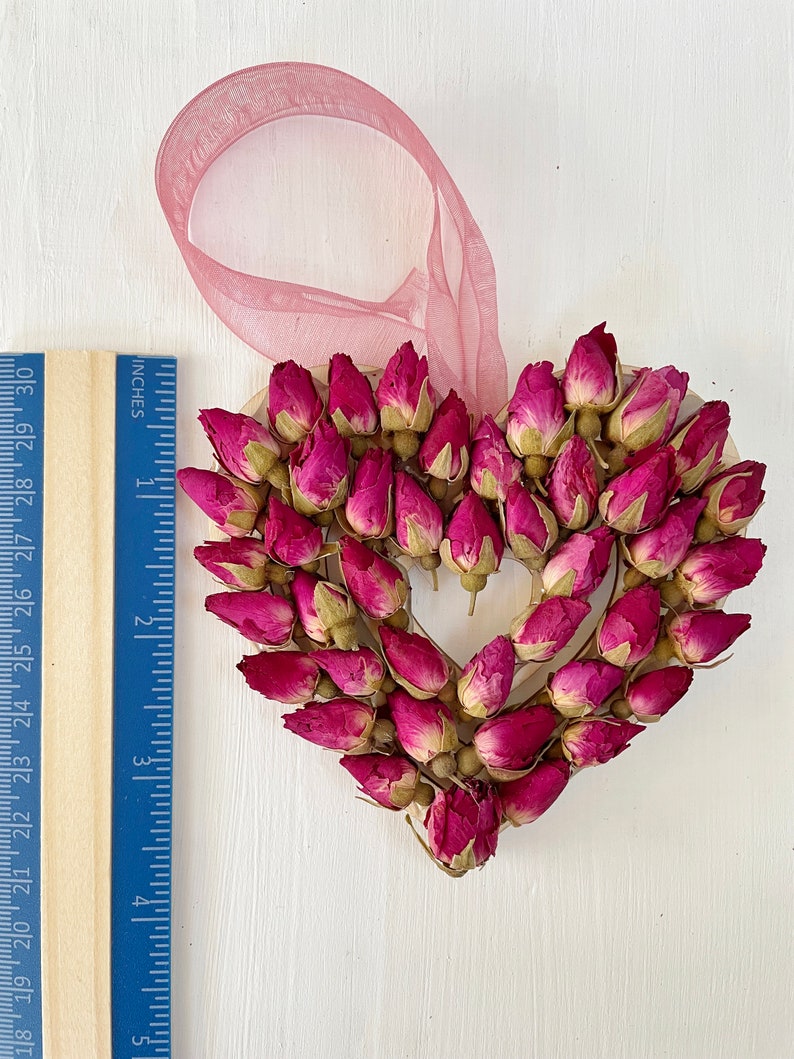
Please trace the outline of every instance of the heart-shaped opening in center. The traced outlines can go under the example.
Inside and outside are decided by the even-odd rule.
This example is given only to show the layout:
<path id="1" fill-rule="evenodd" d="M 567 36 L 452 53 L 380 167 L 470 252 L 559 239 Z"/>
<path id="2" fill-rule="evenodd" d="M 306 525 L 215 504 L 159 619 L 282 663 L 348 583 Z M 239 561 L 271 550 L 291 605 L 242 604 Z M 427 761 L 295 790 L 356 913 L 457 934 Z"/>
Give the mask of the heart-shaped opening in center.
<path id="1" fill-rule="evenodd" d="M 533 575 L 521 562 L 505 560 L 499 572 L 488 577 L 486 586 L 477 596 L 474 614 L 468 617 L 469 595 L 461 586 L 459 576 L 442 565 L 437 570 L 438 590 L 434 591 L 432 575 L 417 564 L 412 566 L 409 573 L 412 590 L 410 608 L 417 627 L 429 637 L 461 668 L 485 644 L 498 635 L 508 635 L 512 619 L 529 604 L 533 590 Z"/>

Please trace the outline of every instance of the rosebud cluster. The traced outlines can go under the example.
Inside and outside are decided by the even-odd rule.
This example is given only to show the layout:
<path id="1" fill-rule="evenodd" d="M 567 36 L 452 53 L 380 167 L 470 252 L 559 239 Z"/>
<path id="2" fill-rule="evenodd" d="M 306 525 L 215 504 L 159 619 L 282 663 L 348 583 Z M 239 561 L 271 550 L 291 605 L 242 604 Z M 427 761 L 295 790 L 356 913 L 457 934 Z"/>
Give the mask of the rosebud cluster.
<path id="1" fill-rule="evenodd" d="M 283 718 L 286 729 L 338 754 L 362 793 L 378 805 L 423 818 L 428 850 L 439 865 L 456 876 L 491 858 L 503 827 L 533 822 L 550 808 L 578 769 L 605 763 L 624 751 L 643 727 L 665 715 L 690 688 L 695 667 L 718 660 L 750 624 L 750 615 L 722 613 L 724 598 L 751 583 L 763 562 L 765 545 L 743 534 L 763 499 L 763 464 L 725 459 L 730 414 L 724 401 L 710 401 L 682 414 L 689 377 L 671 366 L 622 371 L 614 338 L 602 323 L 576 341 L 562 373 L 546 361 L 525 366 L 506 407 L 476 424 L 454 390 L 438 400 L 426 360 L 406 341 L 381 373 L 361 370 L 342 352 L 331 358 L 326 383 L 291 360 L 274 367 L 265 404 L 252 416 L 210 408 L 198 416 L 217 458 L 215 469 L 186 468 L 177 473 L 181 486 L 218 527 L 214 539 L 196 548 L 195 557 L 221 584 L 205 607 L 256 647 L 238 666 L 251 689 L 292 708 Z M 460 667 L 413 621 L 409 602 L 413 564 L 436 582 L 442 562 L 469 593 L 470 608 L 508 558 L 531 570 L 533 588 L 512 624 Z"/>

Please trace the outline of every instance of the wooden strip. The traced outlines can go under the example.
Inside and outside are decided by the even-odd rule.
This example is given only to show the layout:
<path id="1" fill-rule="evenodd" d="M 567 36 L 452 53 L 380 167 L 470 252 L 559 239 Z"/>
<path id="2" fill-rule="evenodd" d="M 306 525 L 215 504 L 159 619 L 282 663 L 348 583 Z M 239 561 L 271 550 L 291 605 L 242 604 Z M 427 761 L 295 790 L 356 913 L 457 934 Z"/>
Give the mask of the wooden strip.
<path id="1" fill-rule="evenodd" d="M 111 1057 L 110 990 L 111 811 L 112 807 L 113 545 L 115 354 L 90 351 L 47 351 L 45 365 L 44 548 L 42 768 L 42 958 L 44 1057 Z"/>

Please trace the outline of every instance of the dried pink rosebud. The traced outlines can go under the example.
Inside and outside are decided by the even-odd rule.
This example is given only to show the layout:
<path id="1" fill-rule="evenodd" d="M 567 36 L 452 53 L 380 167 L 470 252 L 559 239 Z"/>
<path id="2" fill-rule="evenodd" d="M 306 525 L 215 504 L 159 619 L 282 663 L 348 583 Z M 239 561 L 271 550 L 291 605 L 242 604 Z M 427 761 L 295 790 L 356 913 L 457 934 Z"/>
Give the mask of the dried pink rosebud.
<path id="1" fill-rule="evenodd" d="M 265 546 L 269 554 L 280 563 L 290 567 L 295 567 L 310 563 L 320 554 L 324 544 L 322 530 L 307 517 L 298 513 L 271 493 L 268 503 L 267 514 L 263 528 L 263 535 Z"/>
<path id="2" fill-rule="evenodd" d="M 735 590 L 747 586 L 753 581 L 763 562 L 766 546 L 757 538 L 731 537 L 726 539 L 701 545 L 692 549 L 677 568 L 675 583 L 689 604 L 709 605 L 716 602 Z"/>
<path id="3" fill-rule="evenodd" d="M 262 497 L 258 489 L 249 483 L 209 470 L 188 467 L 178 470 L 176 476 L 181 487 L 194 503 L 225 533 L 231 537 L 243 537 L 252 531 L 262 504 Z"/>
<path id="4" fill-rule="evenodd" d="M 218 542 L 207 542 L 194 548 L 194 557 L 206 569 L 224 583 L 241 590 L 258 590 L 263 588 L 266 582 L 266 566 L 268 558 L 263 542 L 249 537 L 244 537 Z"/>
<path id="5" fill-rule="evenodd" d="M 419 466 L 424 473 L 443 480 L 456 481 L 464 475 L 469 465 L 469 415 L 464 401 L 460 399 L 455 391 L 451 390 L 437 410 L 427 434 L 422 443 L 418 453 Z"/>
<path id="6" fill-rule="evenodd" d="M 318 643 L 326 644 L 333 640 L 338 642 L 341 629 L 349 630 L 340 646 L 351 648 L 356 646 L 352 630 L 355 623 L 356 609 L 346 592 L 339 586 L 320 579 L 302 570 L 298 570 L 290 584 L 292 594 L 300 621 L 307 636 Z"/>
<path id="7" fill-rule="evenodd" d="M 622 539 L 622 547 L 627 559 L 639 572 L 652 579 L 665 577 L 674 570 L 684 557 L 692 544 L 696 523 L 706 504 L 706 500 L 688 496 L 672 505 L 659 523 L 653 529 Z"/>
<path id="8" fill-rule="evenodd" d="M 212 445 L 219 463 L 233 476 L 255 484 L 261 483 L 281 454 L 280 445 L 272 436 L 267 428 L 251 417 L 243 414 L 234 413 L 218 408 L 201 410 L 198 419 Z"/>
<path id="9" fill-rule="evenodd" d="M 549 660 L 569 643 L 584 619 L 591 611 L 589 602 L 564 596 L 552 596 L 526 608 L 511 624 L 510 633 L 513 649 L 517 658 L 522 661 L 544 662 Z"/>
<path id="10" fill-rule="evenodd" d="M 642 723 L 656 720 L 665 714 L 680 700 L 690 687 L 694 674 L 693 670 L 685 666 L 670 666 L 645 674 L 630 682 L 625 691 L 625 697 L 630 706 L 635 717 Z"/>
<path id="11" fill-rule="evenodd" d="M 636 452 L 664 442 L 674 425 L 689 382 L 688 373 L 678 372 L 672 365 L 658 369 L 643 368 L 637 374 L 633 383 L 620 403 L 610 415 L 606 423 L 604 434 L 609 441 L 622 444 L 627 451 Z"/>
<path id="12" fill-rule="evenodd" d="M 395 510 L 396 538 L 401 548 L 410 556 L 420 558 L 437 554 L 443 535 L 443 515 L 438 505 L 406 471 L 399 470 L 395 477 Z"/>
<path id="13" fill-rule="evenodd" d="M 521 463 L 510 450 L 504 434 L 491 415 L 486 414 L 474 432 L 471 456 L 470 480 L 473 490 L 485 499 L 505 501 L 510 487 L 521 479 L 522 468 Z"/>
<path id="14" fill-rule="evenodd" d="M 370 745 L 369 738 L 375 723 L 375 712 L 371 707 L 356 699 L 340 697 L 326 702 L 312 702 L 292 713 L 283 715 L 284 727 L 312 743 L 331 750 L 349 753 L 366 753 Z"/>
<path id="15" fill-rule="evenodd" d="M 547 596 L 569 596 L 575 599 L 589 596 L 602 581 L 610 564 L 614 535 L 607 527 L 602 526 L 584 533 L 574 533 L 560 547 L 544 568 L 542 574 L 543 589 Z"/>
<path id="16" fill-rule="evenodd" d="M 552 508 L 559 523 L 574 531 L 585 527 L 594 516 L 599 495 L 595 458 L 587 442 L 577 434 L 564 443 L 554 462 L 546 484 Z"/>
<path id="17" fill-rule="evenodd" d="M 530 492 L 518 482 L 514 482 L 507 492 L 505 508 L 505 536 L 514 556 L 518 559 L 536 562 L 549 551 L 558 539 L 558 527 L 555 517 L 541 498 L 536 494 Z"/>
<path id="18" fill-rule="evenodd" d="M 669 447 L 665 447 L 639 464 L 632 467 L 610 480 L 601 495 L 599 502 L 599 509 L 603 519 L 612 529 L 625 534 L 634 534 L 654 526 L 666 512 L 675 493 L 680 484 L 680 480 L 675 471 L 675 452 Z"/>
<path id="19" fill-rule="evenodd" d="M 494 779 L 504 781 L 517 778 L 517 774 L 529 769 L 538 753 L 551 736 L 557 724 L 553 709 L 543 704 L 518 709 L 486 721 L 474 732 L 473 741 L 478 755 Z"/>
<path id="20" fill-rule="evenodd" d="M 566 416 L 560 384 L 555 377 L 552 362 L 544 361 L 539 363 L 527 365 L 520 374 L 514 393 L 507 405 L 507 440 L 512 452 L 521 457 L 537 455 L 554 456 L 572 430 L 573 424 Z"/>
<path id="21" fill-rule="evenodd" d="M 734 643 L 737 638 L 749 628 L 751 621 L 750 614 L 726 614 L 720 611 L 697 612 L 691 611 L 674 617 L 667 627 L 666 631 L 678 659 L 686 665 L 705 664 L 715 659 Z"/>
<path id="22" fill-rule="evenodd" d="M 361 538 L 380 538 L 391 532 L 392 518 L 394 474 L 392 453 L 376 447 L 368 449 L 358 461 L 345 505 L 345 518 L 351 530 Z"/>
<path id="23" fill-rule="evenodd" d="M 400 755 L 386 756 L 379 754 L 365 754 L 351 757 L 345 756 L 340 759 L 340 765 L 350 773 L 359 785 L 359 790 L 387 809 L 404 809 L 414 800 L 416 787 L 420 777 L 417 767 L 406 758 Z"/>
<path id="24" fill-rule="evenodd" d="M 455 786 L 438 792 L 425 818 L 430 850 L 435 858 L 456 872 L 464 872 L 485 863 L 496 851 L 501 821 L 501 802 L 495 788 L 479 781 L 469 781 L 465 788 Z"/>
<path id="25" fill-rule="evenodd" d="M 681 478 L 681 490 L 685 493 L 693 492 L 700 487 L 720 461 L 730 424 L 729 406 L 723 401 L 711 401 L 703 404 L 676 432 L 668 443 L 676 451 L 676 472 Z"/>
<path id="26" fill-rule="evenodd" d="M 449 680 L 449 667 L 441 651 L 429 640 L 423 636 L 384 625 L 378 630 L 386 663 L 394 680 L 417 699 L 434 698 Z"/>
<path id="27" fill-rule="evenodd" d="M 576 340 L 567 361 L 562 380 L 562 389 L 565 406 L 570 409 L 592 409 L 599 413 L 606 410 L 619 394 L 619 383 L 617 376 L 617 346 L 613 335 L 605 330 L 606 326 L 604 322 Z"/>
<path id="28" fill-rule="evenodd" d="M 426 357 L 419 358 L 410 340 L 400 346 L 390 359 L 378 384 L 375 395 L 382 427 L 387 431 L 409 430 L 423 432 L 429 429 L 435 410 L 435 394 L 429 380 L 428 362 Z"/>
<path id="29" fill-rule="evenodd" d="M 271 427 L 285 442 L 292 443 L 303 440 L 314 428 L 323 412 L 323 404 L 309 371 L 292 360 L 287 360 L 274 366 L 270 377 L 268 393 L 268 413 Z"/>
<path id="30" fill-rule="evenodd" d="M 481 500 L 473 491 L 466 494 L 453 511 L 440 547 L 441 558 L 450 569 L 459 574 L 472 573 L 486 575 L 498 570 L 504 551 L 504 546 L 500 530 Z"/>
<path id="31" fill-rule="evenodd" d="M 383 620 L 401 608 L 407 597 L 408 587 L 407 577 L 400 567 L 352 537 L 346 535 L 339 539 L 339 555 L 341 571 L 346 585 L 353 599 L 369 617 Z"/>
<path id="32" fill-rule="evenodd" d="M 367 378 L 353 363 L 349 355 L 338 353 L 331 358 L 329 372 L 328 414 L 340 435 L 348 437 L 374 434 L 378 425 L 378 415 L 371 386 Z"/>
<path id="33" fill-rule="evenodd" d="M 570 661 L 553 674 L 548 684 L 548 690 L 555 709 L 566 717 L 581 717 L 594 712 L 620 687 L 624 676 L 623 670 L 605 661 L 591 659 Z"/>
<path id="34" fill-rule="evenodd" d="M 569 780 L 571 768 L 569 762 L 563 759 L 541 760 L 530 772 L 523 776 L 500 785 L 499 790 L 504 816 L 515 827 L 533 822 L 546 812 L 561 794 Z"/>
<path id="35" fill-rule="evenodd" d="M 567 759 L 577 768 L 589 767 L 608 762 L 626 749 L 631 739 L 645 730 L 643 726 L 622 720 L 587 718 L 566 726 L 562 734 L 562 749 Z"/>
<path id="36" fill-rule="evenodd" d="M 268 592 L 222 592 L 206 596 L 205 609 L 238 631 L 251 642 L 276 647 L 283 647 L 290 641 L 295 620 L 295 610 L 288 600 Z"/>
<path id="37" fill-rule="evenodd" d="M 737 533 L 748 525 L 762 504 L 765 494 L 762 488 L 766 467 L 763 463 L 747 460 L 737 464 L 707 481 L 702 490 L 702 495 L 707 501 L 705 512 L 707 517 L 722 534 L 732 535 Z"/>
<path id="38" fill-rule="evenodd" d="M 510 693 L 515 664 L 515 659 L 510 641 L 505 636 L 497 636 L 483 647 L 464 667 L 457 684 L 457 694 L 461 705 L 470 716 L 483 718 L 493 716 L 503 708 Z"/>
<path id="39" fill-rule="evenodd" d="M 289 466 L 291 491 L 295 509 L 301 514 L 312 515 L 335 508 L 343 503 L 347 494 L 348 482 L 348 461 L 350 449 L 349 439 L 340 436 L 332 424 L 320 421 L 312 431 L 290 455 Z"/>
<path id="40" fill-rule="evenodd" d="M 344 696 L 369 697 L 379 690 L 385 675 L 385 666 L 377 653 L 368 647 L 363 646 L 353 650 L 343 650 L 336 648 L 322 649 L 314 651 L 311 657 L 328 675 Z"/>
<path id="41" fill-rule="evenodd" d="M 624 668 L 632 666 L 650 654 L 656 643 L 660 619 L 661 601 L 658 589 L 647 583 L 628 590 L 607 610 L 599 625 L 597 643 L 599 652 L 606 661 Z"/>
<path id="42" fill-rule="evenodd" d="M 387 696 L 398 740 L 404 751 L 416 761 L 425 764 L 438 755 L 456 750 L 459 744 L 455 722 L 449 708 L 438 699 L 418 700 L 403 689 L 398 689 Z"/>
<path id="43" fill-rule="evenodd" d="M 267 698 L 285 704 L 304 704 L 313 697 L 320 674 L 320 668 L 311 656 L 300 651 L 274 651 L 245 656 L 237 666 L 249 686 Z"/>

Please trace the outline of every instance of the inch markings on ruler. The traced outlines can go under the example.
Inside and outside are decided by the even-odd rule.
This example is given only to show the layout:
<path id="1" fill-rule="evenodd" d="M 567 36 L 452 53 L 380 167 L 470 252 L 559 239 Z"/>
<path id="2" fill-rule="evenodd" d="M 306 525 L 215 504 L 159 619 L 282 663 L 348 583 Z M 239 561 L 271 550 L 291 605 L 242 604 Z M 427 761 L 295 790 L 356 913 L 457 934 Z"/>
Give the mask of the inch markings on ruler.
<path id="1" fill-rule="evenodd" d="M 170 1055 L 172 732 L 174 627 L 174 545 L 176 360 L 166 358 L 119 355 L 116 367 L 116 434 L 114 700 L 112 903 L 112 1030 L 114 1059 L 163 1059 Z"/>
<path id="2" fill-rule="evenodd" d="M 38 353 L 0 355 L 0 1059 L 39 1059 L 42 1055 L 41 933 L 41 771 L 41 678 L 43 499 L 44 354 Z"/>

